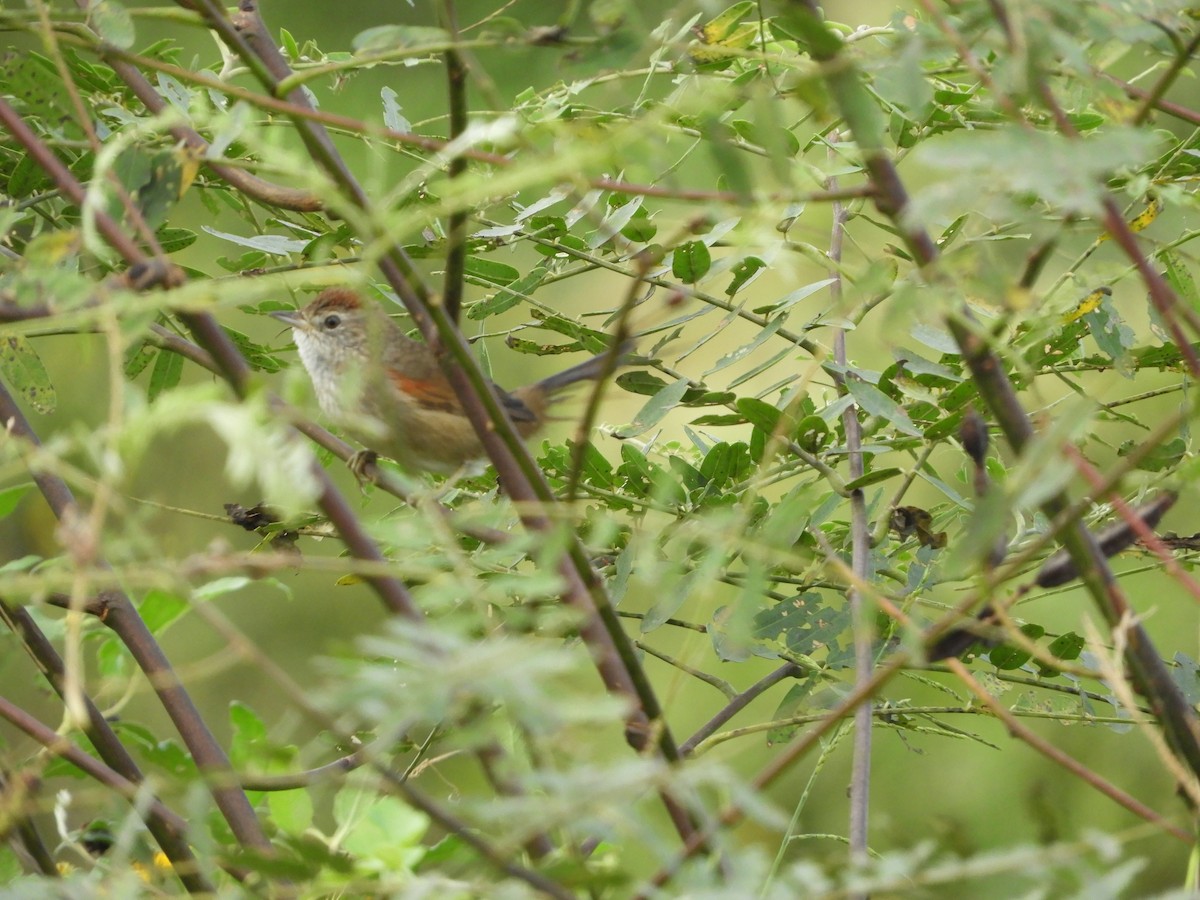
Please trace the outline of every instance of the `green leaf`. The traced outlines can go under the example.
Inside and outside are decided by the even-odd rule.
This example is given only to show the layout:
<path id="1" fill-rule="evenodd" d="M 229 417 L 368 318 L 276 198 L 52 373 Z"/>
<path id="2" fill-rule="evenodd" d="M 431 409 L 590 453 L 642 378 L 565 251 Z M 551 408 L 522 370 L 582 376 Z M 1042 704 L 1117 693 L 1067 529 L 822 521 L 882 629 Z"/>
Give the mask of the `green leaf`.
<path id="1" fill-rule="evenodd" d="M 1188 703 L 1193 706 L 1200 704 L 1200 664 L 1183 652 L 1177 652 L 1173 659 L 1175 666 L 1171 667 L 1170 671 L 1172 679 L 1182 692 Z"/>
<path id="2" fill-rule="evenodd" d="M 1187 452 L 1187 443 L 1181 438 L 1175 438 L 1156 447 L 1136 464 L 1138 468 L 1144 471 L 1158 472 L 1173 468 L 1184 458 Z M 1133 440 L 1125 440 L 1118 448 L 1118 455 L 1122 457 L 1131 455 L 1135 450 L 1140 451 L 1142 444 Z"/>
<path id="3" fill-rule="evenodd" d="M 835 282 L 834 278 L 826 278 L 801 287 L 789 293 L 779 300 L 767 305 L 754 308 L 755 313 L 763 315 L 789 308 L 798 303 L 825 287 Z"/>
<path id="4" fill-rule="evenodd" d="M 198 237 L 196 232 L 186 228 L 176 227 L 163 227 L 156 232 L 156 236 L 165 253 L 172 253 L 187 247 L 194 243 Z"/>
<path id="5" fill-rule="evenodd" d="M 621 233 L 638 212 L 642 211 L 643 196 L 636 196 L 622 205 L 609 211 L 598 229 L 588 238 L 587 243 L 589 249 L 596 249 L 610 241 L 616 234 Z"/>
<path id="6" fill-rule="evenodd" d="M 1131 365 L 1130 349 L 1134 343 L 1135 337 L 1132 329 L 1124 324 L 1112 301 L 1111 296 L 1103 296 L 1098 307 L 1082 317 L 1098 347 L 1113 361 L 1114 367 L 1128 378 L 1132 378 L 1134 371 Z"/>
<path id="7" fill-rule="evenodd" d="M 857 490 L 876 483 L 890 479 L 902 474 L 903 470 L 898 468 L 884 468 L 871 471 L 858 478 L 847 482 L 845 486 L 846 490 Z"/>
<path id="8" fill-rule="evenodd" d="M 721 487 L 732 481 L 739 481 L 747 477 L 754 468 L 747 443 L 741 442 L 733 443 L 721 442 L 712 447 L 703 459 L 699 473 L 716 487 Z"/>
<path id="9" fill-rule="evenodd" d="M 989 662 L 999 670 L 1011 670 L 1019 668 L 1031 659 L 1031 654 L 1026 651 L 1010 645 L 1002 645 L 992 649 L 988 654 Z M 1045 631 L 1042 626 L 1031 623 L 1021 626 L 1020 630 L 1030 641 L 1036 641 L 1044 635 Z"/>
<path id="10" fill-rule="evenodd" d="M 873 385 L 852 376 L 845 379 L 846 388 L 859 407 L 869 414 L 881 417 L 900 432 L 918 437 L 923 434 L 912 422 L 902 407 Z"/>
<path id="11" fill-rule="evenodd" d="M 159 352 L 156 357 L 150 380 L 148 391 L 148 400 L 153 401 L 164 392 L 174 388 L 179 382 L 182 374 L 183 364 L 183 357 L 178 354 L 170 352 Z"/>
<path id="12" fill-rule="evenodd" d="M 223 325 L 222 329 L 234 344 L 250 366 L 256 370 L 271 373 L 282 371 L 285 367 L 284 363 L 265 347 L 253 341 L 245 334 Z"/>
<path id="13" fill-rule="evenodd" d="M 9 176 L 7 190 L 7 194 L 14 199 L 24 199 L 39 191 L 49 187 L 51 180 L 31 156 L 24 155 L 19 160 Z"/>
<path id="14" fill-rule="evenodd" d="M 621 234 L 628 240 L 635 243 L 647 243 L 654 238 L 658 230 L 657 225 L 645 213 L 645 209 L 639 209 L 639 215 L 635 215 L 621 230 Z"/>
<path id="15" fill-rule="evenodd" d="M 356 54 L 365 54 L 380 53 L 395 49 L 415 48 L 448 44 L 452 42 L 450 34 L 444 29 L 428 26 L 392 25 L 375 26 L 360 32 L 352 39 L 351 46 Z"/>
<path id="16" fill-rule="evenodd" d="M 747 357 L 769 340 L 778 332 L 784 323 L 786 317 L 778 316 L 758 331 L 751 341 L 724 355 L 709 369 L 705 372 L 705 376 L 710 375 L 727 367 Z"/>
<path id="17" fill-rule="evenodd" d="M 1158 255 L 1159 260 L 1165 265 L 1165 270 L 1164 274 L 1168 283 L 1175 293 L 1194 310 L 1200 309 L 1200 295 L 1195 280 L 1186 264 L 1175 253 L 1164 251 Z"/>
<path id="18" fill-rule="evenodd" d="M 88 21 L 91 28 L 97 32 L 103 42 L 123 50 L 128 50 L 135 42 L 135 31 L 132 18 L 124 6 L 114 0 L 92 0 L 88 5 Z"/>
<path id="19" fill-rule="evenodd" d="M 123 370 L 127 379 L 133 380 L 144 370 L 155 357 L 159 350 L 147 342 L 143 341 L 129 347 L 125 352 Z"/>
<path id="20" fill-rule="evenodd" d="M 199 601 L 207 601 L 241 589 L 254 582 L 246 576 L 227 576 L 218 578 L 197 587 L 192 592 L 193 599 Z"/>
<path id="21" fill-rule="evenodd" d="M 1085 645 L 1085 639 L 1080 635 L 1074 632 L 1069 632 L 1060 636 L 1050 643 L 1047 649 L 1052 655 L 1061 660 L 1068 661 L 1078 659 Z M 1039 663 L 1040 674 L 1047 675 L 1058 671 L 1052 667 L 1046 666 Z"/>
<path id="22" fill-rule="evenodd" d="M 1100 214 L 1107 176 L 1123 167 L 1139 165 L 1153 156 L 1158 139 L 1151 131 L 1113 125 L 1080 141 L 1054 131 L 1029 129 L 1011 125 L 996 129 L 954 132 L 929 139 L 914 151 L 914 161 L 936 175 L 936 189 L 928 188 L 914 196 L 914 213 L 922 219 L 936 208 L 941 216 L 941 198 L 970 196 L 985 197 L 988 193 L 1035 197 L 1068 213 Z"/>
<path id="23" fill-rule="evenodd" d="M 300 51 L 298 45 L 290 31 L 281 27 L 280 30 L 280 44 L 285 54 L 289 59 L 293 63 L 300 60 Z"/>
<path id="24" fill-rule="evenodd" d="M 736 400 L 736 407 L 745 419 L 768 435 L 776 431 L 782 412 L 774 406 L 761 399 L 747 397 Z"/>
<path id="25" fill-rule="evenodd" d="M 642 407 L 628 426 L 620 429 L 620 435 L 624 438 L 635 437 L 655 426 L 664 416 L 678 405 L 689 386 L 688 379 L 681 377 L 677 381 L 662 388 Z"/>
<path id="26" fill-rule="evenodd" d="M 493 296 L 471 306 L 467 312 L 467 318 L 474 320 L 480 320 L 503 312 L 515 306 L 530 295 L 541 283 L 549 271 L 545 265 L 538 265 L 524 276 L 519 278 L 497 292 Z"/>
<path id="27" fill-rule="evenodd" d="M 694 240 L 685 243 L 676 248 L 673 254 L 672 265 L 672 272 L 675 278 L 686 283 L 693 284 L 704 278 L 711 266 L 711 256 L 707 246 L 701 241 Z"/>
<path id="28" fill-rule="evenodd" d="M 56 393 L 40 358 L 27 339 L 22 335 L 11 334 L 0 338 L 0 371 L 13 389 L 19 393 L 41 413 L 52 413 L 56 406 Z"/>
<path id="29" fill-rule="evenodd" d="M 736 263 L 731 270 L 732 276 L 730 283 L 725 290 L 726 295 L 732 296 L 754 280 L 759 273 L 767 267 L 767 262 L 756 256 L 748 256 Z"/>
<path id="30" fill-rule="evenodd" d="M 473 256 L 468 256 L 464 263 L 465 273 L 481 281 L 502 286 L 509 285 L 517 281 L 520 277 L 520 273 L 516 268 L 494 260 Z"/>
<path id="31" fill-rule="evenodd" d="M 399 101 L 399 94 L 389 86 L 384 86 L 381 90 L 380 94 L 384 109 L 384 123 L 387 128 L 399 132 L 412 132 L 412 126 L 410 122 L 402 113 L 402 107 Z"/>
<path id="32" fill-rule="evenodd" d="M 804 711 L 806 702 L 819 682 L 819 676 L 814 673 L 792 685 L 780 702 L 775 712 L 771 717 L 771 721 L 778 721 L 798 716 Z M 801 726 L 796 724 L 769 729 L 766 735 L 767 746 L 771 746 L 788 741 Z M 818 599 L 820 595 L 813 595 Z"/>
<path id="33" fill-rule="evenodd" d="M 14 512 L 21 500 L 35 486 L 32 482 L 18 485 L 0 490 L 0 519 L 6 518 Z"/>
<path id="34" fill-rule="evenodd" d="M 727 39 L 737 23 L 756 7 L 753 0 L 740 0 L 703 25 L 700 30 L 703 40 L 707 43 L 717 43 Z"/>
<path id="35" fill-rule="evenodd" d="M 158 636 L 189 608 L 189 602 L 175 594 L 151 588 L 138 606 L 138 612 L 151 632 Z"/>
<path id="36" fill-rule="evenodd" d="M 644 454 L 630 443 L 626 442 L 621 445 L 620 451 L 622 462 L 617 471 L 620 476 L 626 480 L 625 488 L 637 496 L 643 497 L 648 495 L 654 475 L 654 469 L 649 463 Z"/>
<path id="37" fill-rule="evenodd" d="M 668 384 L 664 379 L 643 371 L 624 372 L 616 378 L 616 382 L 622 389 L 632 393 L 648 396 L 653 396 Z M 733 402 L 735 395 L 728 391 L 709 391 L 702 388 L 689 388 L 684 394 L 681 400 L 681 406 L 705 406 L 720 405 Z"/>
<path id="38" fill-rule="evenodd" d="M 647 634 L 659 628 L 675 615 L 685 602 L 695 598 L 711 584 L 724 559 L 724 554 L 711 548 L 699 561 L 698 565 L 686 573 L 673 585 L 668 589 L 658 592 L 657 597 L 647 610 L 640 624 L 641 634 Z"/>
<path id="39" fill-rule="evenodd" d="M 367 795 L 359 788 L 347 787 L 339 791 L 334 801 L 334 817 L 343 835 L 342 847 L 361 859 L 383 865 L 389 873 L 409 872 L 425 852 L 420 841 L 431 826 L 428 817 L 394 797 Z"/>
<path id="40" fill-rule="evenodd" d="M 811 453 L 819 450 L 827 441 L 831 432 L 828 424 L 820 416 L 810 415 L 802 419 L 796 427 L 796 440 L 801 448 Z"/>
<path id="41" fill-rule="evenodd" d="M 309 241 L 289 237 L 282 235 L 255 235 L 247 237 L 221 231 L 205 224 L 201 230 L 220 239 L 264 253 L 279 256 L 302 252 L 307 248 Z M 244 261 L 248 261 L 244 268 L 256 267 L 262 265 L 262 258 L 246 255 L 233 265 L 242 266 Z M 230 270 L 241 271 L 242 267 Z"/>
<path id="42" fill-rule="evenodd" d="M 268 794 L 267 800 L 272 820 L 284 831 L 292 835 L 302 835 L 313 823 L 314 810 L 312 798 L 308 790 L 302 789 L 281 791 L 273 791 Z"/>

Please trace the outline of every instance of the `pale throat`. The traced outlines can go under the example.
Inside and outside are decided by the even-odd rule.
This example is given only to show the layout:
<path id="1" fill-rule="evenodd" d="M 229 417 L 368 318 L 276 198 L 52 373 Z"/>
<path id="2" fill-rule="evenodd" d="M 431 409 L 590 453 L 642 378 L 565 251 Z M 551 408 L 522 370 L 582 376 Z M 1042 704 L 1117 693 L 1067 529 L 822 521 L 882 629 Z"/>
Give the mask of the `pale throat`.
<path id="1" fill-rule="evenodd" d="M 360 388 L 365 361 L 356 354 L 339 347 L 330 347 L 328 342 L 296 329 L 294 337 L 300 359 L 309 375 L 320 407 L 324 413 L 334 419 L 342 419 L 347 408 L 353 405 L 353 398 L 347 396 L 348 391 L 357 387 L 353 382 L 358 382 Z"/>

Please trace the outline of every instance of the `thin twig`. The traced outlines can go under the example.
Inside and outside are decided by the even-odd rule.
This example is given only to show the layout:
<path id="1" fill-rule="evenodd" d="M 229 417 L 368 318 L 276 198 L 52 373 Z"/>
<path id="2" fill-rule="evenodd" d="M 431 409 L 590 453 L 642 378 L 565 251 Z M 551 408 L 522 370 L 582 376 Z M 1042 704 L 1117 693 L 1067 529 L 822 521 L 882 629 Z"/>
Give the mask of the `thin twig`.
<path id="1" fill-rule="evenodd" d="M 459 39 L 456 10 L 454 0 L 441 0 L 440 16 L 451 37 L 451 45 L 443 54 L 446 69 L 450 133 L 451 142 L 465 133 L 468 122 L 467 84 L 468 69 L 462 57 L 454 45 Z M 448 317 L 458 323 L 464 287 L 468 214 L 465 209 L 457 209 L 449 215 L 447 226 L 447 248 L 442 300 Z M 447 176 L 452 182 L 467 171 L 467 158 L 457 153 L 447 165 Z"/>
<path id="2" fill-rule="evenodd" d="M 852 859 L 862 861 L 867 857 L 870 796 L 872 714 L 871 702 L 867 699 L 856 709 L 850 784 L 849 846 Z M 855 685 L 860 686 L 870 680 L 875 661 L 873 619 L 865 596 L 853 586 L 847 592 L 852 625 L 855 665 Z M 851 540 L 851 567 L 857 579 L 866 580 L 869 576 L 870 533 L 864 491 L 860 488 L 850 492 Z M 847 211 L 839 201 L 832 205 L 833 219 L 830 243 L 830 277 L 834 279 L 829 290 L 835 307 L 840 303 L 843 293 L 840 272 Z M 862 445 L 862 432 L 856 405 L 850 404 L 842 414 L 851 480 L 860 479 L 865 473 Z M 840 328 L 834 331 L 834 360 L 841 368 L 847 366 L 846 331 Z M 847 393 L 844 375 L 839 373 L 834 376 L 841 396 Z M 830 178 L 829 187 L 836 188 L 837 180 Z"/>
<path id="3" fill-rule="evenodd" d="M 686 756 L 691 756 L 702 742 L 760 695 L 776 684 L 785 679 L 803 673 L 804 669 L 792 663 L 785 663 L 734 697 L 692 735 L 680 745 L 680 753 Z"/>

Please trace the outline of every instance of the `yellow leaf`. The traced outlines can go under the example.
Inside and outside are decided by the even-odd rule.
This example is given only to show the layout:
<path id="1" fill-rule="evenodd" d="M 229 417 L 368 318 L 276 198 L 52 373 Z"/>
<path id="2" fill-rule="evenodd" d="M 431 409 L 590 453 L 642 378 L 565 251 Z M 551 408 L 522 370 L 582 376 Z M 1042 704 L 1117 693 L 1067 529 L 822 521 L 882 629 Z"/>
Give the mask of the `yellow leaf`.
<path id="1" fill-rule="evenodd" d="M 27 264 L 35 266 L 50 266 L 55 265 L 76 254 L 81 246 L 80 231 L 73 229 L 42 233 L 28 243 L 24 256 Z"/>
<path id="2" fill-rule="evenodd" d="M 175 155 L 180 164 L 180 182 L 178 191 L 180 198 L 190 188 L 198 173 L 201 163 L 201 157 L 196 149 L 185 145 L 179 145 L 175 151 Z"/>
<path id="3" fill-rule="evenodd" d="M 753 9 L 756 4 L 751 0 L 745 0 L 735 4 L 702 26 L 700 30 L 702 40 L 708 44 L 723 42 L 740 19 Z"/>
<path id="4" fill-rule="evenodd" d="M 1069 324 L 1098 309 L 1104 298 L 1112 295 L 1112 289 L 1105 286 L 1096 289 L 1083 298 L 1073 310 L 1063 315 L 1062 324 Z"/>
<path id="5" fill-rule="evenodd" d="M 1130 229 L 1136 233 L 1143 230 L 1153 223 L 1164 207 L 1162 199 L 1158 197 L 1152 197 L 1146 207 L 1136 216 L 1127 223 Z M 1106 232 L 1098 239 L 1102 242 L 1110 239 L 1110 235 Z"/>

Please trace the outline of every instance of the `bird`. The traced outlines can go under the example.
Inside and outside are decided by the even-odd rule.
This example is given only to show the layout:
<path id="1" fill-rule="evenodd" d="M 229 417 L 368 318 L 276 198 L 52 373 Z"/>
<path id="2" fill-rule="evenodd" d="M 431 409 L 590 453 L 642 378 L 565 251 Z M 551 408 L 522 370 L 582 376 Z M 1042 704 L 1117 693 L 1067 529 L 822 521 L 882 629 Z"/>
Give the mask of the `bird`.
<path id="1" fill-rule="evenodd" d="M 269 315 L 291 327 L 294 341 L 323 413 L 366 446 L 411 471 L 452 475 L 487 456 L 484 448 L 429 344 L 408 337 L 377 303 L 366 302 L 350 287 L 332 287 L 323 291 L 303 309 L 272 311 Z M 548 410 L 560 393 L 577 382 L 602 378 L 611 368 L 614 355 L 620 362 L 627 348 L 600 354 L 556 374 L 510 392 L 488 382 L 521 435 L 529 439 L 548 421 Z"/>

